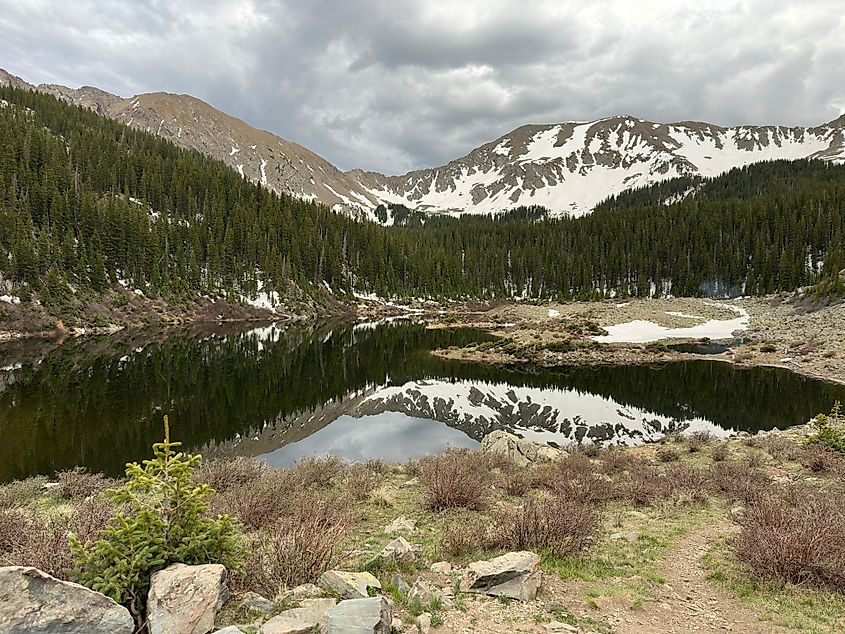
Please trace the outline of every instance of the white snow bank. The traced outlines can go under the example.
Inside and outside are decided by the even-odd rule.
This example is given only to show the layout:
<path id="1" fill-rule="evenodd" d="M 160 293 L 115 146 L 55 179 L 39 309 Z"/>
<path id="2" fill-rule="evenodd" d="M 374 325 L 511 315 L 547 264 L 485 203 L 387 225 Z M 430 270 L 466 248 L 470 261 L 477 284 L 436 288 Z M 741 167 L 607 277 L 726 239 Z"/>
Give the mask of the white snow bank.
<path id="1" fill-rule="evenodd" d="M 20 298 L 16 296 L 6 295 L 0 295 L 0 302 L 11 304 L 18 304 L 21 302 Z"/>
<path id="2" fill-rule="evenodd" d="M 607 335 L 595 336 L 591 339 L 603 343 L 647 343 L 669 338 L 693 338 L 728 339 L 733 337 L 733 332 L 739 330 L 747 330 L 750 319 L 748 312 L 740 307 L 724 304 L 710 304 L 734 311 L 739 317 L 728 320 L 709 320 L 695 326 L 683 328 L 668 328 L 650 321 L 638 320 L 605 327 Z"/>
<path id="3" fill-rule="evenodd" d="M 560 317 L 561 313 L 558 310 L 554 309 L 549 309 L 548 312 L 548 317 L 551 318 L 555 318 Z"/>

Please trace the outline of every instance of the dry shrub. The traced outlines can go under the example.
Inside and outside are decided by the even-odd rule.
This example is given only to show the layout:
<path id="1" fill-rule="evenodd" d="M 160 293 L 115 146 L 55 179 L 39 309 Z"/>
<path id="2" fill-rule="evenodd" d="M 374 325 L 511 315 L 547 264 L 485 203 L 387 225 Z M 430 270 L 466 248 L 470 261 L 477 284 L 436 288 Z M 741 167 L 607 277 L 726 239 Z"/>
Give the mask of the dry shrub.
<path id="1" fill-rule="evenodd" d="M 527 469 L 518 469 L 507 472 L 501 475 L 501 486 L 509 495 L 516 496 L 523 496 L 534 486 L 535 480 L 535 476 L 534 471 Z"/>
<path id="2" fill-rule="evenodd" d="M 728 444 L 724 442 L 720 442 L 712 447 L 710 451 L 711 459 L 715 462 L 722 462 L 728 459 L 730 452 L 728 446 Z"/>
<path id="3" fill-rule="evenodd" d="M 661 446 L 655 451 L 655 456 L 658 461 L 666 463 L 678 461 L 680 458 L 680 454 L 676 448 L 669 446 Z"/>
<path id="4" fill-rule="evenodd" d="M 632 452 L 624 449 L 612 448 L 602 452 L 601 457 L 601 471 L 607 474 L 618 474 L 638 468 L 642 466 L 643 460 L 638 456 Z"/>
<path id="5" fill-rule="evenodd" d="M 614 484 L 611 478 L 605 474 L 597 471 L 595 466 L 583 452 L 577 451 L 568 454 L 560 461 L 535 467 L 534 480 L 536 485 L 562 497 L 572 498 L 580 501 L 601 504 L 614 499 L 616 495 Z"/>
<path id="6" fill-rule="evenodd" d="M 710 487 L 710 481 L 706 471 L 689 465 L 679 464 L 669 466 L 664 477 L 667 482 L 670 494 L 675 498 L 676 503 L 685 502 L 701 503 L 705 501 Z"/>
<path id="7" fill-rule="evenodd" d="M 698 453 L 706 446 L 710 444 L 714 441 L 713 435 L 707 431 L 696 431 L 686 437 L 686 444 L 687 448 L 690 453 Z"/>
<path id="8" fill-rule="evenodd" d="M 823 491 L 797 487 L 774 495 L 766 495 L 750 506 L 736 519 L 743 529 L 733 544 L 737 558 L 748 565 L 759 579 L 832 588 L 841 591 L 845 590 L 845 515 L 839 494 Z"/>
<path id="9" fill-rule="evenodd" d="M 522 506 L 501 511 L 496 517 L 492 540 L 492 546 L 510 550 L 543 550 L 555 556 L 561 556 L 575 553 L 582 550 L 593 541 L 600 521 L 600 515 L 593 504 L 572 498 L 556 496 L 548 498 L 527 500 Z"/>
<path id="10" fill-rule="evenodd" d="M 0 485 L 0 509 L 4 509 L 15 508 L 28 505 L 42 495 L 44 486 L 47 482 L 46 478 L 42 476 L 35 476 L 26 479 L 13 481 L 6 484 Z"/>
<path id="11" fill-rule="evenodd" d="M 488 527 L 479 517 L 468 518 L 463 514 L 457 515 L 446 524 L 441 534 L 440 547 L 444 554 L 453 557 L 458 557 L 486 549 L 490 543 L 490 537 L 488 533 Z"/>
<path id="12" fill-rule="evenodd" d="M 253 458 L 239 456 L 232 459 L 216 459 L 202 462 L 200 466 L 193 474 L 193 479 L 199 483 L 205 483 L 220 494 L 232 489 L 238 489 L 265 476 L 270 469 L 265 463 Z"/>
<path id="13" fill-rule="evenodd" d="M 766 451 L 774 458 L 782 460 L 796 460 L 800 457 L 801 451 L 800 445 L 788 438 L 778 435 L 766 434 L 768 435 L 755 436 L 747 440 L 747 444 L 752 447 Z"/>
<path id="14" fill-rule="evenodd" d="M 828 449 L 821 445 L 813 444 L 802 449 L 800 460 L 801 464 L 806 468 L 815 473 L 833 473 L 837 474 L 842 472 L 845 465 L 841 454 Z"/>
<path id="15" fill-rule="evenodd" d="M 357 501 L 361 501 L 369 498 L 372 492 L 377 489 L 378 485 L 382 480 L 383 473 L 379 470 L 374 470 L 369 462 L 353 464 L 348 468 L 344 481 L 348 495 L 353 499 Z"/>
<path id="16" fill-rule="evenodd" d="M 287 513 L 294 493 L 294 489 L 285 471 L 275 471 L 267 469 L 260 478 L 246 482 L 237 487 L 227 488 L 211 497 L 210 509 L 211 515 L 224 514 L 231 514 L 238 518 L 247 528 L 256 529 L 268 525 Z"/>
<path id="17" fill-rule="evenodd" d="M 726 496 L 730 499 L 749 503 L 759 500 L 773 483 L 769 476 L 747 463 L 741 463 L 737 461 L 724 461 L 710 466 L 709 477 L 713 490 Z"/>
<path id="18" fill-rule="evenodd" d="M 346 471 L 348 465 L 341 459 L 334 456 L 327 456 L 323 457 L 310 457 L 302 459 L 293 466 L 285 471 L 287 476 L 296 487 L 301 488 L 313 487 L 328 488 Z"/>
<path id="19" fill-rule="evenodd" d="M 623 498 L 629 500 L 635 504 L 641 506 L 651 505 L 657 501 L 668 497 L 671 492 L 671 486 L 666 477 L 656 468 L 648 466 L 630 473 L 628 479 L 622 483 L 620 494 Z"/>
<path id="20" fill-rule="evenodd" d="M 256 591 L 266 596 L 274 596 L 283 588 L 314 581 L 324 572 L 338 563 L 341 545 L 351 520 L 348 510 L 344 508 L 339 509 L 328 501 L 316 499 L 312 496 L 303 496 L 297 500 L 297 509 L 288 516 L 277 519 L 254 537 L 251 545 L 252 555 L 246 562 L 242 571 L 234 575 L 233 584 L 236 589 Z"/>
<path id="21" fill-rule="evenodd" d="M 60 579 L 68 580 L 74 564 L 73 557 L 69 549 L 67 536 L 72 530 L 83 542 L 96 539 L 115 511 L 115 507 L 95 498 L 84 500 L 67 512 L 48 511 L 21 508 L 4 512 L 0 517 L 0 565 L 33 566 Z"/>
<path id="22" fill-rule="evenodd" d="M 57 472 L 56 477 L 58 485 L 49 490 L 50 495 L 62 499 L 68 500 L 87 497 L 98 494 L 109 488 L 116 486 L 118 481 L 107 477 L 100 473 L 91 473 L 83 467 L 77 467 L 73 469 Z"/>
<path id="23" fill-rule="evenodd" d="M 489 474 L 484 465 L 485 461 L 484 454 L 463 449 L 450 449 L 438 455 L 427 457 L 421 461 L 420 478 L 424 506 L 432 510 L 439 511 L 451 508 L 464 508 L 472 510 L 485 509 L 489 502 L 490 493 Z"/>

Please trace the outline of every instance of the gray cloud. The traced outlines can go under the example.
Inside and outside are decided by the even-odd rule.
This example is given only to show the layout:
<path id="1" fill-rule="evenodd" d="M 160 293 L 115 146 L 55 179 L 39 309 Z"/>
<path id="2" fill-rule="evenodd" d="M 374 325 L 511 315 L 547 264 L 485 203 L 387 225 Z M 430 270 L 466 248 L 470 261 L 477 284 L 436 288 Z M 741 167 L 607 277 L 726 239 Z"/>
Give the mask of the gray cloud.
<path id="1" fill-rule="evenodd" d="M 745 123 L 820 124 L 845 112 L 845 22 L 839 0 L 728 0 L 712 3 L 675 0 L 636 2 L 601 0 L 534 1 L 502 0 L 426 1 L 162 0 L 0 0 L 0 65 L 30 81 L 94 85 L 122 95 L 159 90 L 190 93 L 257 126 L 303 144 L 343 168 L 361 167 L 391 173 L 443 163 L 522 124 L 588 119 L 623 113 L 660 121 L 698 119 L 726 125 Z"/>

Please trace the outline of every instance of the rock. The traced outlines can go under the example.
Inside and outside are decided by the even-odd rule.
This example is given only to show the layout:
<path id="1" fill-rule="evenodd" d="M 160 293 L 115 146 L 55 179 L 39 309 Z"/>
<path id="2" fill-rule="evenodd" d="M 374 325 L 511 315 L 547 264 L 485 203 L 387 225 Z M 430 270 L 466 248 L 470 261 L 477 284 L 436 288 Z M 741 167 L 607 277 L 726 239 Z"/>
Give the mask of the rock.
<path id="1" fill-rule="evenodd" d="M 381 585 L 377 578 L 368 572 L 352 572 L 331 570 L 322 574 L 318 581 L 319 585 L 326 590 L 336 594 L 345 599 L 360 599 L 369 597 L 369 588 L 381 589 Z"/>
<path id="2" fill-rule="evenodd" d="M 635 543 L 639 538 L 639 533 L 636 531 L 630 531 L 626 532 L 620 532 L 614 533 L 610 535 L 610 539 L 614 541 L 624 540 L 630 543 Z"/>
<path id="3" fill-rule="evenodd" d="M 441 574 L 449 574 L 452 570 L 452 565 L 448 562 L 443 561 L 432 564 L 430 568 L 431 572 Z"/>
<path id="4" fill-rule="evenodd" d="M 214 629 L 214 623 L 217 613 L 230 596 L 225 582 L 226 570 L 221 564 L 189 565 L 178 563 L 152 574 L 148 597 L 147 614 L 150 634 L 206 634 Z"/>
<path id="5" fill-rule="evenodd" d="M 401 532 L 412 533 L 416 531 L 416 527 L 414 521 L 403 516 L 399 516 L 392 521 L 384 530 L 385 533 L 390 534 L 399 533 Z"/>
<path id="6" fill-rule="evenodd" d="M 416 476 L 407 481 L 400 486 L 405 487 L 411 487 L 418 486 L 419 484 L 419 480 Z"/>
<path id="7" fill-rule="evenodd" d="M 408 593 L 409 602 L 413 602 L 417 601 L 424 606 L 429 605 L 435 597 L 436 594 L 423 579 L 417 579 Z"/>
<path id="8" fill-rule="evenodd" d="M 135 629 L 135 623 L 128 610 L 104 595 L 78 584 L 59 580 L 35 568 L 18 566 L 0 567 L 0 632 L 35 634 L 131 634 Z"/>
<path id="9" fill-rule="evenodd" d="M 521 438 L 513 434 L 500 430 L 495 430 L 483 438 L 481 445 L 481 452 L 496 453 L 504 455 L 511 459 L 518 466 L 526 466 L 533 463 L 553 462 L 561 458 L 563 452 L 547 445 Z"/>
<path id="10" fill-rule="evenodd" d="M 243 634 L 243 632 L 238 626 L 232 625 L 219 630 L 215 630 L 214 634 Z"/>
<path id="11" fill-rule="evenodd" d="M 392 625 L 392 609 L 389 601 L 382 596 L 372 598 L 348 600 L 339 603 L 327 613 L 327 623 L 326 634 L 390 634 Z"/>
<path id="12" fill-rule="evenodd" d="M 744 516 L 746 509 L 742 506 L 735 506 L 730 509 L 729 514 L 731 518 L 736 521 L 740 520 Z"/>
<path id="13" fill-rule="evenodd" d="M 248 592 L 238 606 L 247 612 L 252 611 L 258 612 L 265 615 L 270 615 L 276 612 L 276 607 L 274 602 L 254 592 Z"/>
<path id="14" fill-rule="evenodd" d="M 398 617 L 393 619 L 392 624 L 392 629 L 396 631 L 401 631 L 404 626 L 404 622 L 399 618 Z"/>
<path id="15" fill-rule="evenodd" d="M 420 634 L 429 634 L 431 628 L 432 620 L 431 614 L 426 612 L 421 614 L 417 617 L 415 622 L 417 629 Z"/>
<path id="16" fill-rule="evenodd" d="M 410 587 L 401 574 L 396 573 L 390 578 L 390 583 L 395 586 L 398 592 L 403 595 L 407 594 L 410 590 Z"/>
<path id="17" fill-rule="evenodd" d="M 367 564 L 367 568 L 374 565 L 391 564 L 406 564 L 415 562 L 418 558 L 421 552 L 421 547 L 415 544 L 411 544 L 403 537 L 398 537 L 390 542 L 373 558 Z"/>
<path id="18" fill-rule="evenodd" d="M 318 634 L 326 627 L 326 613 L 338 603 L 332 598 L 303 599 L 301 607 L 290 609 L 285 611 L 263 624 L 259 630 L 259 634 Z"/>
<path id="19" fill-rule="evenodd" d="M 578 628 L 569 624 L 557 621 L 553 621 L 543 625 L 546 632 L 552 633 L 556 633 L 565 632 L 574 633 L 578 632 Z"/>
<path id="20" fill-rule="evenodd" d="M 496 558 L 471 563 L 465 572 L 461 584 L 462 591 L 474 592 L 497 596 L 503 596 L 521 600 L 531 600 L 535 597 L 541 582 L 541 575 L 539 571 L 540 557 L 534 553 L 526 551 L 508 553 Z"/>
<path id="21" fill-rule="evenodd" d="M 293 588 L 292 595 L 295 600 L 300 601 L 304 599 L 317 598 L 321 598 L 323 595 L 323 591 L 316 585 L 312 583 L 306 583 Z"/>

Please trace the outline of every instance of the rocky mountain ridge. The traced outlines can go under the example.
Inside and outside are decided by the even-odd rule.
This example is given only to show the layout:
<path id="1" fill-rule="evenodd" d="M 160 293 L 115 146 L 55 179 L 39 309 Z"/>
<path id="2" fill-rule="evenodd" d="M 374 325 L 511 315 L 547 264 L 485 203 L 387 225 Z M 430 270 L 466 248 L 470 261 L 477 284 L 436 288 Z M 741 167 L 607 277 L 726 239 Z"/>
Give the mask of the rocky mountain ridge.
<path id="1" fill-rule="evenodd" d="M 399 204 L 432 214 L 495 213 L 523 205 L 543 205 L 555 215 L 584 215 L 607 196 L 678 176 L 715 176 L 736 167 L 767 160 L 815 158 L 839 162 L 845 161 L 845 115 L 817 127 L 755 126 L 724 127 L 702 122 L 653 123 L 631 116 L 609 117 L 595 121 L 523 126 L 443 166 L 392 176 L 358 170 L 344 172 L 303 146 L 251 126 L 190 95 L 147 93 L 126 99 L 89 86 L 74 89 L 52 84 L 33 85 L 0 69 L 0 83 L 42 91 L 224 161 L 247 178 L 282 193 L 323 203 L 357 217 L 393 223 L 391 210 L 375 213 L 377 205 Z"/>

